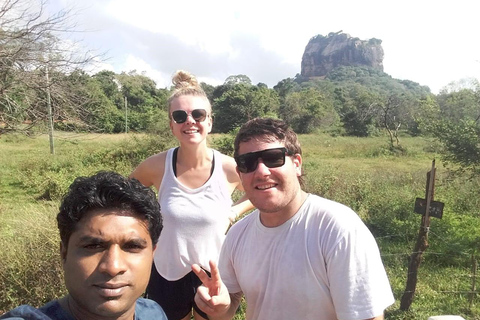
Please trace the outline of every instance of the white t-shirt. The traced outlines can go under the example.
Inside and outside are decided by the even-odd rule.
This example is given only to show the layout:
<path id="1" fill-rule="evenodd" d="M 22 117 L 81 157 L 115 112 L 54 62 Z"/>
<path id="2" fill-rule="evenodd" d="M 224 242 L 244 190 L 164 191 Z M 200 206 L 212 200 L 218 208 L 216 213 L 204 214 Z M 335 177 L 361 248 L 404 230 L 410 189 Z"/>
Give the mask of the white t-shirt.
<path id="1" fill-rule="evenodd" d="M 195 263 L 210 271 L 209 260 L 217 261 L 229 222 L 228 218 L 232 203 L 231 197 L 228 191 L 227 179 L 222 167 L 222 154 L 213 149 L 215 162 L 212 174 L 207 182 L 199 188 L 191 189 L 181 184 L 174 175 L 172 164 L 173 148 L 167 151 L 165 170 L 158 195 L 163 221 L 163 229 L 159 238 L 154 256 L 154 260 L 157 271 L 161 276 L 170 281 L 174 281 L 183 277 L 191 271 L 191 265 Z"/>
<path id="2" fill-rule="evenodd" d="M 247 302 L 246 319 L 331 320 L 366 319 L 383 314 L 384 309 L 393 303 L 394 299 L 375 239 L 356 213 L 344 205 L 310 194 L 297 213 L 280 227 L 268 228 L 261 224 L 258 209 L 235 224 L 228 233 L 220 254 L 219 267 L 221 276 L 230 293 L 243 292 Z"/>

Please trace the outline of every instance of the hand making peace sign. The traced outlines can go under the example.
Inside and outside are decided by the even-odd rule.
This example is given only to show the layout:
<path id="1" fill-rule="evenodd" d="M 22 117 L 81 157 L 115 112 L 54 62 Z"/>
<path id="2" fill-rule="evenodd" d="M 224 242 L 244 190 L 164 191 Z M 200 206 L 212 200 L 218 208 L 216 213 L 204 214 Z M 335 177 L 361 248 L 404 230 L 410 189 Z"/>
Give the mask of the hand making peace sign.
<path id="1" fill-rule="evenodd" d="M 222 315 L 229 309 L 231 301 L 229 293 L 226 287 L 222 282 L 218 268 L 215 262 L 210 261 L 211 277 L 197 264 L 192 265 L 192 269 L 202 282 L 203 284 L 199 287 L 195 296 L 195 302 L 201 310 L 211 316 Z"/>

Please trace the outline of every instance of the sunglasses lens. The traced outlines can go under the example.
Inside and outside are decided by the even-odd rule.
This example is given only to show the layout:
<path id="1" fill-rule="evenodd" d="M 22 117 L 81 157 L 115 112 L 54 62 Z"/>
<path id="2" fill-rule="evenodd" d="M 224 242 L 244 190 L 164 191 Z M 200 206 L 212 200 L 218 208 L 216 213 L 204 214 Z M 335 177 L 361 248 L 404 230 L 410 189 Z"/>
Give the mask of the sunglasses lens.
<path id="1" fill-rule="evenodd" d="M 249 153 L 238 156 L 236 159 L 238 170 L 243 173 L 246 173 L 251 172 L 255 170 L 258 164 L 259 153 Z"/>
<path id="2" fill-rule="evenodd" d="M 245 164 L 246 172 L 252 172 L 257 168 L 258 164 L 259 154 L 250 154 L 249 156 L 245 157 Z"/>
<path id="3" fill-rule="evenodd" d="M 180 124 L 186 122 L 188 115 L 186 111 L 182 110 L 177 110 L 172 112 L 172 117 L 175 122 Z M 194 109 L 191 114 L 193 118 L 196 122 L 202 122 L 206 119 L 207 113 L 205 109 Z"/>
<path id="4" fill-rule="evenodd" d="M 277 148 L 264 150 L 256 152 L 248 153 L 239 156 L 235 159 L 237 163 L 238 170 L 243 173 L 247 173 L 255 171 L 258 165 L 258 159 L 262 158 L 263 163 L 270 168 L 282 167 L 285 163 L 285 157 L 286 149 L 282 147 L 283 148 Z"/>
<path id="5" fill-rule="evenodd" d="M 280 167 L 284 165 L 285 161 L 285 150 L 279 149 L 272 149 L 263 151 L 261 156 L 264 163 L 267 167 L 272 168 Z"/>
<path id="6" fill-rule="evenodd" d="M 183 110 L 177 110 L 172 112 L 172 116 L 173 120 L 177 123 L 183 123 L 186 121 L 187 117 L 187 113 Z"/>
<path id="7" fill-rule="evenodd" d="M 203 122 L 206 118 L 207 113 L 205 109 L 194 109 L 191 114 L 195 121 L 199 122 Z"/>

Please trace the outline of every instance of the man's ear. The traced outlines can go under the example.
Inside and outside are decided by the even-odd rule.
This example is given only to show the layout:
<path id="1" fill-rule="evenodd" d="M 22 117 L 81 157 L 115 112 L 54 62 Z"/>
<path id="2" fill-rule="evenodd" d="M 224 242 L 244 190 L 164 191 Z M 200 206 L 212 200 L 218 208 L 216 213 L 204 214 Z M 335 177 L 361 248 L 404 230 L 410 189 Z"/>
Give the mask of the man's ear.
<path id="1" fill-rule="evenodd" d="M 293 162 L 296 168 L 297 176 L 301 176 L 302 174 L 302 162 L 303 160 L 301 155 L 297 153 L 293 157 Z"/>
<path id="2" fill-rule="evenodd" d="M 67 248 L 65 244 L 64 244 L 62 240 L 60 243 L 60 251 L 62 262 L 65 263 L 67 254 Z"/>

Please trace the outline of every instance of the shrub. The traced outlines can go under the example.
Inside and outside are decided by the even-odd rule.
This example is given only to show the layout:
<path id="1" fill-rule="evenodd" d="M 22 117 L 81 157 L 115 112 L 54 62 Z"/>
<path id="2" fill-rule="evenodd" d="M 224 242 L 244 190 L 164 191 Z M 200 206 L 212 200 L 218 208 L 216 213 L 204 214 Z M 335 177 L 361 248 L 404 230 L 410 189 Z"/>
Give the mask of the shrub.
<path id="1" fill-rule="evenodd" d="M 30 304 L 34 306 L 39 306 L 53 299 L 58 298 L 66 293 L 63 280 L 63 275 L 59 250 L 59 238 L 55 220 L 55 211 L 53 207 L 48 206 L 25 207 L 25 213 L 19 213 L 20 220 L 11 219 L 1 227 L 0 246 L 9 250 L 0 250 L 0 295 L 0 314 L 21 304 Z"/>
<path id="2" fill-rule="evenodd" d="M 121 142 L 108 149 L 102 149 L 95 152 L 88 152 L 88 150 L 78 150 L 74 153 L 66 154 L 53 158 L 30 159 L 19 165 L 19 170 L 21 175 L 30 177 L 22 182 L 23 186 L 37 195 L 37 199 L 42 200 L 60 200 L 76 177 L 81 176 L 89 176 L 101 170 L 112 170 L 127 175 L 142 161 L 148 157 L 156 153 L 167 149 L 175 145 L 175 141 L 168 132 L 161 135 L 133 135 L 128 139 Z"/>
<path id="3" fill-rule="evenodd" d="M 128 139 L 109 149 L 104 149 L 86 157 L 82 160 L 84 165 L 95 164 L 101 164 L 101 166 L 121 173 L 128 174 L 141 162 L 147 158 L 159 152 L 164 151 L 177 145 L 176 141 L 173 137 L 169 130 L 160 134 L 150 134 L 146 135 L 142 134 L 137 135 L 133 135 Z"/>
<path id="4" fill-rule="evenodd" d="M 239 127 L 226 134 L 222 135 L 211 138 L 211 142 L 210 143 L 212 147 L 213 148 L 221 152 L 222 153 L 233 157 L 234 151 L 234 142 L 236 135 L 238 132 L 240 128 Z"/>

